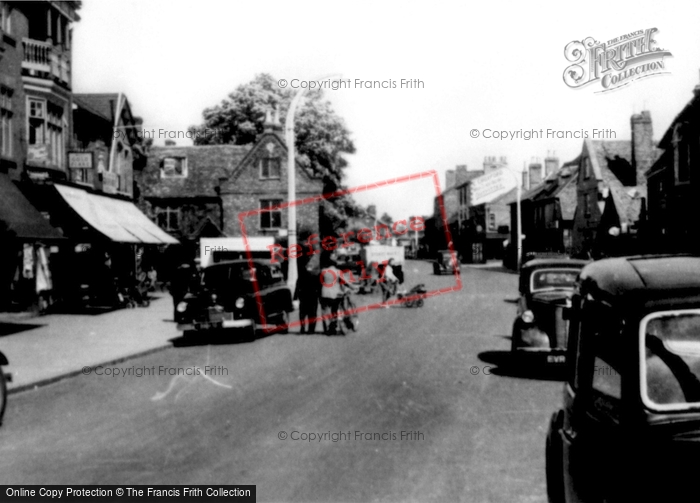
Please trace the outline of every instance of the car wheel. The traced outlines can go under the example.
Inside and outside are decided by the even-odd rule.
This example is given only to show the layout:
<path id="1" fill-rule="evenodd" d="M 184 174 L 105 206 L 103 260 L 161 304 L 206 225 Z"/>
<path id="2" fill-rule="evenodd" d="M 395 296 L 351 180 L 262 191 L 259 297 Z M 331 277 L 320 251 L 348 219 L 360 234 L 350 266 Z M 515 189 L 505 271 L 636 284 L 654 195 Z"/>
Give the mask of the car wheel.
<path id="1" fill-rule="evenodd" d="M 556 412 L 552 418 L 549 431 L 546 438 L 545 457 L 546 472 L 547 494 L 549 503 L 565 503 L 562 471 L 563 457 L 559 432 L 559 419 Z"/>
<path id="2" fill-rule="evenodd" d="M 289 332 L 289 314 L 285 311 L 283 311 L 280 315 L 280 320 L 278 324 L 277 323 L 277 327 L 276 331 L 279 333 L 284 334 L 288 334 Z"/>
<path id="3" fill-rule="evenodd" d="M 424 303 L 424 300 L 421 298 L 416 301 L 416 306 L 419 307 L 423 307 Z"/>
<path id="4" fill-rule="evenodd" d="M 6 380 L 5 376 L 1 367 L 0 368 L 0 427 L 2 423 L 6 406 L 7 396 L 7 391 Z"/>

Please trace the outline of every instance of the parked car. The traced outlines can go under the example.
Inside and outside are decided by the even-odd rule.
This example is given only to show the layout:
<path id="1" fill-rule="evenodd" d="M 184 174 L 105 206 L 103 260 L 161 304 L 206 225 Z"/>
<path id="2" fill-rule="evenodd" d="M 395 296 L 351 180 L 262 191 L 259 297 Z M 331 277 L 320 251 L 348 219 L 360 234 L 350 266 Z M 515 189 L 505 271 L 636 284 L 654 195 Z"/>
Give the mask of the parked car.
<path id="1" fill-rule="evenodd" d="M 252 261 L 252 268 L 248 260 L 236 260 L 217 263 L 202 270 L 199 285 L 195 292 L 188 293 L 176 307 L 178 328 L 187 336 L 204 330 L 221 329 L 240 329 L 245 335 L 252 337 L 257 329 L 287 332 L 288 314 L 293 308 L 291 291 L 286 284 L 281 270 L 261 261 Z"/>
<path id="2" fill-rule="evenodd" d="M 4 354 L 0 351 L 0 427 L 2 423 L 6 406 L 7 396 L 7 387 L 6 382 L 12 379 L 10 374 L 5 374 L 3 370 L 3 366 L 10 364 Z"/>
<path id="3" fill-rule="evenodd" d="M 581 260 L 561 258 L 532 259 L 521 267 L 519 282 L 519 295 L 517 312 L 513 325 L 511 341 L 511 353 L 515 358 L 525 353 L 536 353 L 542 355 L 546 363 L 561 364 L 566 363 L 566 354 L 568 322 L 564 317 L 565 310 L 571 307 L 571 302 L 577 278 L 581 270 L 588 262 Z"/>
<path id="4" fill-rule="evenodd" d="M 700 453 L 700 257 L 647 257 L 606 258 L 586 266 L 582 271 L 570 314 L 569 359 L 572 363 L 564 390 L 563 408 L 552 415 L 546 442 L 547 489 L 550 502 L 687 501 L 697 490 L 697 460 Z"/>
<path id="5" fill-rule="evenodd" d="M 448 274 L 453 274 L 460 271 L 461 267 L 460 259 L 455 251 L 454 255 L 450 250 L 439 250 L 436 260 L 433 263 L 433 270 L 435 275 Z"/>

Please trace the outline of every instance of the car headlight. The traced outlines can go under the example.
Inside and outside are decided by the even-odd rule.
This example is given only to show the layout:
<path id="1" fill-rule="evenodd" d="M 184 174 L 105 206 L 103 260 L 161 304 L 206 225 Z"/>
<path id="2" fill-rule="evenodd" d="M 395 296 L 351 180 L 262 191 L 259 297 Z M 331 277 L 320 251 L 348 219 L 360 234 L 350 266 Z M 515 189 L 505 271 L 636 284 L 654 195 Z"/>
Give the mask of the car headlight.
<path id="1" fill-rule="evenodd" d="M 521 316 L 522 321 L 526 323 L 532 323 L 534 320 L 534 313 L 530 310 L 526 310 Z"/>
<path id="2" fill-rule="evenodd" d="M 236 299 L 235 303 L 235 307 L 239 309 L 241 309 L 244 307 L 245 303 L 245 302 L 244 298 L 240 297 L 241 298 Z"/>
<path id="3" fill-rule="evenodd" d="M 184 312 L 187 310 L 187 306 L 188 306 L 187 302 L 183 301 L 179 303 L 178 304 L 176 308 L 177 312 L 183 313 Z"/>

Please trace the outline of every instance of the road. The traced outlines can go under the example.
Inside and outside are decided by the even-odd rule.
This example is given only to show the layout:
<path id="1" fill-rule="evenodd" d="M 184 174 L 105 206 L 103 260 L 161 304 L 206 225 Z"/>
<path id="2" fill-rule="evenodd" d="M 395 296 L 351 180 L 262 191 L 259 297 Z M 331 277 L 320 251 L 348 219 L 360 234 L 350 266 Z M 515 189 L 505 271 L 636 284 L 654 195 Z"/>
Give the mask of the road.
<path id="1" fill-rule="evenodd" d="M 517 276 L 501 271 L 463 267 L 463 290 L 426 300 L 423 308 L 397 307 L 362 313 L 360 330 L 343 338 L 295 334 L 270 336 L 248 343 L 181 346 L 113 366 L 132 375 L 112 376 L 116 368 L 106 368 L 32 391 L 13 395 L 0 434 L 0 484 L 256 484 L 258 501 L 389 501 L 546 502 L 544 467 L 544 440 L 549 417 L 560 403 L 562 384 L 556 380 L 515 377 L 504 366 L 514 306 L 503 299 L 515 297 Z M 415 261 L 405 267 L 407 286 L 423 281 L 430 290 L 455 284 L 452 276 L 433 277 L 428 263 Z M 168 376 L 178 369 L 194 374 L 197 368 L 210 375 Z M 305 436 L 325 434 L 320 440 L 304 441 Z"/>

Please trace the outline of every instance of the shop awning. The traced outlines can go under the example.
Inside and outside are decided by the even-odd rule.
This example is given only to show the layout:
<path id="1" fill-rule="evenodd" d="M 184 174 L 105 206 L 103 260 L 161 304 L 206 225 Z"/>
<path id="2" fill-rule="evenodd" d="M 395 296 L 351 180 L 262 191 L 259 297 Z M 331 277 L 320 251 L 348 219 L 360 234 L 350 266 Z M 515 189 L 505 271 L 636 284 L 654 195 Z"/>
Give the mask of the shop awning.
<path id="1" fill-rule="evenodd" d="M 180 242 L 162 230 L 147 217 L 131 202 L 90 193 L 82 189 L 56 184 L 56 189 L 61 196 L 80 217 L 93 228 L 115 242 L 157 244 L 177 244 Z"/>
<path id="2" fill-rule="evenodd" d="M 59 231 L 50 225 L 48 221 L 27 199 L 7 175 L 0 173 L 0 222 L 6 226 L 6 230 L 11 232 L 17 239 L 33 241 L 37 240 L 62 239 L 63 237 Z"/>

